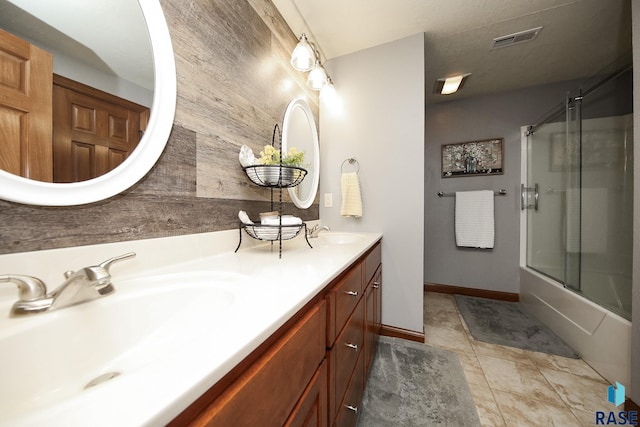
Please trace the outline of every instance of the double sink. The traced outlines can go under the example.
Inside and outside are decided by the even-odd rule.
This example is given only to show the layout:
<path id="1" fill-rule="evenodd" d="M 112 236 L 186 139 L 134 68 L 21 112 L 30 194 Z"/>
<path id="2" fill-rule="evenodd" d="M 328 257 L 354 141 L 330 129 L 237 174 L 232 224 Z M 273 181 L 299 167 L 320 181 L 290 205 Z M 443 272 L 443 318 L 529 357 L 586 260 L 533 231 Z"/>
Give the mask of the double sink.
<path id="1" fill-rule="evenodd" d="M 113 281 L 116 292 L 104 298 L 50 312 L 14 318 L 7 318 L 11 301 L 0 300 L 0 341 L 0 366 L 3 372 L 0 387 L 0 425 L 115 425 L 153 425 L 166 423 L 238 363 L 281 325 L 336 275 L 378 239 L 380 235 L 328 232 L 313 240 L 314 249 L 295 247 L 280 260 L 256 248 L 211 257 L 177 268 L 119 278 L 116 270 Z M 237 267 L 225 269 L 225 265 Z"/>

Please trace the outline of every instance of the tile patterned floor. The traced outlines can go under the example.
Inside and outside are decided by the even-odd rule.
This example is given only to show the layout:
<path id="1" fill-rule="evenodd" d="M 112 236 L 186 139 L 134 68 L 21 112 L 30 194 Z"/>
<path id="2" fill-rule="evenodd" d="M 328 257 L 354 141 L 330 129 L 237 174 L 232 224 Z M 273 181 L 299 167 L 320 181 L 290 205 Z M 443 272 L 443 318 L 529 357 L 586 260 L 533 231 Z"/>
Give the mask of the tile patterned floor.
<path id="1" fill-rule="evenodd" d="M 425 295 L 424 311 L 426 344 L 454 351 L 458 355 L 463 368 L 483 426 L 564 426 L 595 426 L 595 411 L 609 411 L 615 409 L 606 399 L 608 384 L 602 377 L 583 361 L 476 341 L 470 334 L 459 311 L 452 295 L 428 292 Z"/>

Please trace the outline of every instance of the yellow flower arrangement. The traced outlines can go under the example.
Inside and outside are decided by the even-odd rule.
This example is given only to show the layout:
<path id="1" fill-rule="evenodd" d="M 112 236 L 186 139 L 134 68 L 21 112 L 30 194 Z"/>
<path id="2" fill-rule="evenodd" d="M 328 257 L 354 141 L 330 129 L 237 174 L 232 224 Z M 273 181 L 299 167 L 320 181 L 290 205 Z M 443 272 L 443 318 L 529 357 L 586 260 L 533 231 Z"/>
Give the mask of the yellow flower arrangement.
<path id="1" fill-rule="evenodd" d="M 270 145 L 266 145 L 260 153 L 259 162 L 264 165 L 275 165 L 280 164 L 281 151 Z M 304 162 L 304 152 L 298 151 L 295 147 L 291 147 L 288 151 L 282 158 L 282 165 L 301 167 Z"/>

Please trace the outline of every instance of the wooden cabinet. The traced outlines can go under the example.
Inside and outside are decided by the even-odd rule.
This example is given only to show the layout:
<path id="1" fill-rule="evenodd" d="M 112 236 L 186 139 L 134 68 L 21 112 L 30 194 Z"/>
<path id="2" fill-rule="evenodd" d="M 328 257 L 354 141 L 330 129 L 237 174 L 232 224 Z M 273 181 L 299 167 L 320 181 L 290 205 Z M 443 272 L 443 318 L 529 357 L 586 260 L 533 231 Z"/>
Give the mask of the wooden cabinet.
<path id="1" fill-rule="evenodd" d="M 365 337 L 365 372 L 368 372 L 375 353 L 376 348 L 381 327 L 381 309 L 382 269 L 380 265 L 375 274 L 368 285 L 365 292 L 366 308 Z"/>
<path id="2" fill-rule="evenodd" d="M 323 301 L 316 305 L 244 373 L 198 416 L 192 425 L 205 426 L 267 426 L 280 427 L 289 419 L 297 420 L 293 408 L 307 409 L 304 404 L 297 406 L 298 402 L 313 379 L 324 358 L 324 330 L 326 323 L 326 309 Z"/>
<path id="3" fill-rule="evenodd" d="M 285 427 L 319 427 L 328 425 L 327 420 L 328 413 L 327 410 L 327 362 L 324 360 L 312 379 L 293 411 L 289 419 L 285 424 Z"/>
<path id="4" fill-rule="evenodd" d="M 327 296 L 329 310 L 328 323 L 328 338 L 332 337 L 330 331 L 335 330 L 336 340 L 328 339 L 327 357 L 329 362 L 329 425 L 342 426 L 354 426 L 357 420 L 357 416 L 370 366 L 377 344 L 377 339 L 380 329 L 381 244 L 378 243 L 331 289 Z"/>
<path id="5" fill-rule="evenodd" d="M 357 420 L 358 412 L 380 328 L 381 286 L 381 245 L 379 241 L 375 246 L 321 292 L 304 308 L 250 356 L 169 424 L 173 426 L 193 425 L 198 426 L 280 426 L 305 427 L 354 426 Z"/>

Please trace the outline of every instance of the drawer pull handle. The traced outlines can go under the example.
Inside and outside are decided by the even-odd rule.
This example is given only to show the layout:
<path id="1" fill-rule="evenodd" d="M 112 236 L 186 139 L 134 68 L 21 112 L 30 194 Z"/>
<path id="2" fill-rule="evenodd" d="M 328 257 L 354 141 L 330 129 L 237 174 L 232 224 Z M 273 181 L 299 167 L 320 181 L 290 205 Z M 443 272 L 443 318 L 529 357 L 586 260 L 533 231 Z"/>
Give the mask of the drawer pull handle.
<path id="1" fill-rule="evenodd" d="M 358 345 L 350 343 L 345 343 L 345 346 L 352 349 L 357 352 L 358 350 Z"/>
<path id="2" fill-rule="evenodd" d="M 345 405 L 346 408 L 352 411 L 357 414 L 358 410 L 358 408 L 351 405 Z"/>
<path id="3" fill-rule="evenodd" d="M 356 291 L 345 291 L 346 294 L 351 296 L 355 296 L 354 297 L 358 296 L 358 292 Z"/>
<path id="4" fill-rule="evenodd" d="M 377 281 L 373 283 L 373 287 L 377 289 L 378 287 L 379 289 L 380 283 L 381 282 L 377 282 Z"/>

